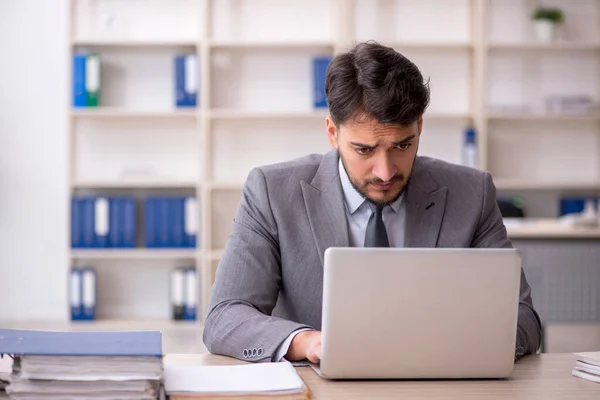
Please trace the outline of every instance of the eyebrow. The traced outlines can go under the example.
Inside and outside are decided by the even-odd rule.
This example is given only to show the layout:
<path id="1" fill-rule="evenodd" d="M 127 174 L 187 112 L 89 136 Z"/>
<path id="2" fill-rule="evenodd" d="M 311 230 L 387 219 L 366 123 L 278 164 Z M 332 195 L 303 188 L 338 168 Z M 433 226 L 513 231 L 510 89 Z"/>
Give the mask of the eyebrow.
<path id="1" fill-rule="evenodd" d="M 413 134 L 399 141 L 395 142 L 394 143 L 395 146 L 407 143 L 414 139 L 417 136 Z M 367 148 L 371 149 L 377 147 L 360 143 L 356 142 L 350 142 L 350 144 L 356 147 Z"/>

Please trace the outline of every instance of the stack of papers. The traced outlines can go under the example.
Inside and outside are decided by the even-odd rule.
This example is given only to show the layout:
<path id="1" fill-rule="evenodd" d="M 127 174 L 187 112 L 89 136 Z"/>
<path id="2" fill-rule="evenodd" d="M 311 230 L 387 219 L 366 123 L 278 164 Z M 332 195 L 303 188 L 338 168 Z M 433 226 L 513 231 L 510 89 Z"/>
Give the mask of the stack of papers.
<path id="1" fill-rule="evenodd" d="M 235 398 L 250 396 L 253 400 L 262 398 L 269 399 L 309 399 L 310 395 L 308 389 L 289 361 L 276 363 L 264 363 L 226 366 L 165 365 L 164 378 L 165 391 L 171 400 L 181 400 L 198 398 L 206 399 L 212 397 L 220 399 Z"/>
<path id="2" fill-rule="evenodd" d="M 577 357 L 576 364 L 572 372 L 572 375 L 595 382 L 600 383 L 600 351 L 598 352 L 574 353 Z"/>
<path id="3" fill-rule="evenodd" d="M 162 364 L 161 332 L 56 332 L 0 330 L 0 354 L 7 354 L 14 358 L 7 385 L 5 389 L 10 398 L 18 400 L 53 399 L 141 399 L 154 400 L 160 395 L 163 369 Z"/>
<path id="4" fill-rule="evenodd" d="M 7 356 L 2 356 L 0 353 L 0 391 L 5 389 L 5 387 L 8 383 L 9 378 L 11 374 L 12 370 L 13 361 L 11 357 Z"/>

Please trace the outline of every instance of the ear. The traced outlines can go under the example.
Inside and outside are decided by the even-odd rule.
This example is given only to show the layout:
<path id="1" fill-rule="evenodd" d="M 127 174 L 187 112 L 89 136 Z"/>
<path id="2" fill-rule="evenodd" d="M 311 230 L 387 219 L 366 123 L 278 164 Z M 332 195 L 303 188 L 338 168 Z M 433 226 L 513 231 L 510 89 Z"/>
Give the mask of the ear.
<path id="1" fill-rule="evenodd" d="M 338 136 L 338 131 L 336 126 L 331 117 L 329 114 L 326 118 L 326 129 L 329 142 L 333 148 L 338 149 L 338 144 L 337 140 Z"/>

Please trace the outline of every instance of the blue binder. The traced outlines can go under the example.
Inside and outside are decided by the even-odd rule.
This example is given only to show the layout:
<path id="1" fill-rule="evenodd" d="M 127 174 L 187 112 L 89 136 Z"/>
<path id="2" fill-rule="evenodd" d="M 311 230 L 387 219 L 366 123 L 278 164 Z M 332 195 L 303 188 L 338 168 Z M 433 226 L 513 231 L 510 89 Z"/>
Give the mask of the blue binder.
<path id="1" fill-rule="evenodd" d="M 157 206 L 157 201 L 154 197 L 150 197 L 144 200 L 144 245 L 148 248 L 154 248 L 158 247 L 158 229 Z"/>
<path id="2" fill-rule="evenodd" d="M 191 202 L 195 203 L 197 201 L 195 197 L 188 197 L 183 199 L 182 207 L 184 207 L 184 219 L 190 218 L 194 219 L 193 223 L 196 228 L 192 231 L 188 230 L 184 220 L 184 240 L 183 247 L 191 248 L 195 248 L 197 244 L 197 240 L 198 234 L 197 235 L 198 228 L 196 225 L 198 224 L 197 217 L 197 205 L 194 205 L 196 212 L 192 215 L 188 215 L 189 210 L 186 207 L 186 202 Z"/>
<path id="3" fill-rule="evenodd" d="M 71 199 L 71 248 L 79 248 L 84 247 L 83 226 L 83 204 L 80 198 L 75 197 Z"/>
<path id="4" fill-rule="evenodd" d="M 74 54 L 73 57 L 73 94 L 73 107 L 87 107 L 86 75 L 86 68 L 87 54 Z"/>
<path id="5" fill-rule="evenodd" d="M 81 268 L 72 268 L 70 272 L 70 276 L 69 281 L 70 308 L 71 320 L 76 321 L 83 319 L 82 298 L 82 291 L 81 272 Z"/>
<path id="6" fill-rule="evenodd" d="M 82 247 L 91 248 L 95 246 L 94 219 L 94 202 L 93 198 L 85 197 L 81 197 L 80 201 L 82 220 L 82 231 L 83 235 L 82 243 Z"/>
<path id="7" fill-rule="evenodd" d="M 598 199 L 593 199 L 582 197 L 561 197 L 560 200 L 560 216 L 564 216 L 564 215 L 576 213 L 580 213 L 584 210 L 585 206 L 587 200 L 592 200 L 595 206 L 598 207 Z"/>
<path id="8" fill-rule="evenodd" d="M 136 214 L 136 208 L 135 199 L 131 197 L 124 197 L 119 200 L 119 213 L 122 224 L 122 233 L 120 247 L 127 248 L 131 248 L 135 247 L 137 232 L 136 226 L 137 221 Z"/>
<path id="9" fill-rule="evenodd" d="M 96 273 L 93 268 L 90 267 L 80 268 L 81 278 L 81 313 L 80 320 L 96 320 L 96 306 L 97 294 Z"/>
<path id="10" fill-rule="evenodd" d="M 193 267 L 189 268 L 185 268 L 184 273 L 184 284 L 185 288 L 184 293 L 184 312 L 183 319 L 190 321 L 197 321 L 197 305 L 198 293 L 197 270 Z"/>
<path id="11" fill-rule="evenodd" d="M 110 198 L 109 203 L 110 203 L 109 222 L 109 247 L 121 247 L 124 239 L 123 226 L 122 218 L 120 214 L 121 212 L 121 206 L 119 198 Z"/>
<path id="12" fill-rule="evenodd" d="M 165 197 L 161 197 L 157 199 L 157 216 L 158 222 L 157 226 L 158 230 L 157 234 L 158 238 L 158 246 L 163 248 L 168 247 L 172 247 L 172 241 L 171 239 L 172 235 L 170 232 L 171 228 L 170 227 L 171 224 L 170 219 L 170 210 L 171 208 L 169 199 Z"/>
<path id="13" fill-rule="evenodd" d="M 17 356 L 26 355 L 82 356 L 141 356 L 162 357 L 162 335 L 160 331 L 101 332 L 71 331 L 64 332 L 56 331 L 47 331 L 0 329 L 0 354 L 9 354 Z"/>
<path id="14" fill-rule="evenodd" d="M 198 80 L 197 77 L 197 59 L 196 54 L 182 54 L 176 56 L 174 61 L 175 77 L 175 85 L 176 107 L 195 107 L 197 103 Z"/>
<path id="15" fill-rule="evenodd" d="M 325 91 L 325 81 L 327 68 L 332 59 L 333 58 L 325 56 L 323 57 L 317 57 L 313 59 L 313 104 L 315 108 L 328 108 L 327 101 Z"/>
<path id="16" fill-rule="evenodd" d="M 184 247 L 186 238 L 184 236 L 185 230 L 184 199 L 179 197 L 167 200 L 169 201 L 169 210 L 170 218 L 169 218 L 171 237 L 171 243 L 173 247 L 179 248 Z"/>
<path id="17" fill-rule="evenodd" d="M 111 203 L 109 198 L 102 196 L 92 198 L 94 217 L 94 243 L 93 247 L 102 248 L 109 247 L 110 221 Z M 105 211 L 101 205 L 101 204 L 107 206 Z M 101 227 L 107 229 L 101 231 Z"/>

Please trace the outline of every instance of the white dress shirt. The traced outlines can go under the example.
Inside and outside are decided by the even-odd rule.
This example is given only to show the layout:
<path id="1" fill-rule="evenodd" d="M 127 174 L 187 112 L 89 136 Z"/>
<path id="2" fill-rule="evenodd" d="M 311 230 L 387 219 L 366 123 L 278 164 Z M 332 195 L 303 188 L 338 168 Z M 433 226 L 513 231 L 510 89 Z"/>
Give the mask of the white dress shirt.
<path id="1" fill-rule="evenodd" d="M 372 212 L 364 197 L 353 187 L 340 159 L 338 163 L 339 173 L 344 199 L 347 220 L 349 228 L 350 247 L 362 247 L 364 243 L 367 225 Z M 404 239 L 406 210 L 402 195 L 395 202 L 390 205 L 385 207 L 383 211 L 383 219 L 386 229 L 389 241 L 391 247 L 404 247 Z M 281 361 L 287 352 L 292 340 L 299 333 L 309 329 L 305 328 L 293 331 L 280 346 L 273 357 L 273 361 Z"/>

